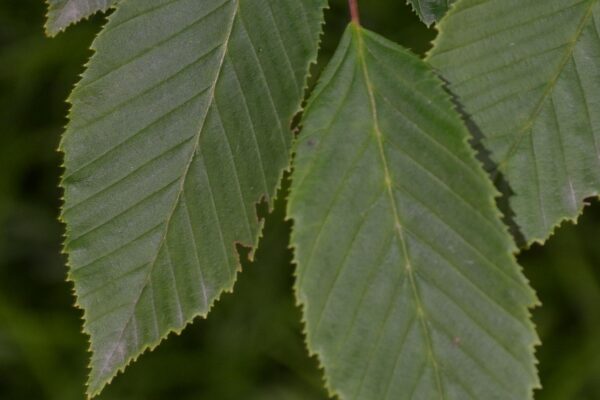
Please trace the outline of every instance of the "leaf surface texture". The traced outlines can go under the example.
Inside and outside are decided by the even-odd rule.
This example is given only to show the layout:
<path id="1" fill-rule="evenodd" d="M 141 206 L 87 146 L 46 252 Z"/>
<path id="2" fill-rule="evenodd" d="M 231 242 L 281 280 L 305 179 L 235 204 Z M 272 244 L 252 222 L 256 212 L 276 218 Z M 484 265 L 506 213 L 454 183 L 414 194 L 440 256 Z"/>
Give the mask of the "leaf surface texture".
<path id="1" fill-rule="evenodd" d="M 533 346 L 537 339 L 527 310 L 536 300 L 512 254 L 515 248 L 494 206 L 494 189 L 466 141 L 469 135 L 438 79 L 421 60 L 391 42 L 352 24 L 309 102 L 303 121 L 304 127 L 297 145 L 289 212 L 294 221 L 293 240 L 298 268 L 296 292 L 304 311 L 309 349 L 320 357 L 330 390 L 342 399 L 380 400 L 391 399 L 499 400 L 532 398 L 532 388 L 537 385 Z"/>
<path id="2" fill-rule="evenodd" d="M 112 377 L 146 349 L 157 345 L 168 332 L 182 330 L 196 315 L 204 316 L 223 290 L 231 290 L 239 267 L 236 245 L 255 247 L 261 227 L 254 206 L 264 198 L 270 205 L 284 169 L 288 166 L 292 137 L 289 127 L 294 114 L 299 110 L 309 65 L 316 57 L 324 4 L 322 0 L 129 0 L 121 3 L 92 47 L 96 52 L 71 98 L 71 119 L 60 148 L 65 152 L 64 203 L 63 217 L 67 225 L 66 250 L 69 256 L 70 279 L 74 282 L 77 300 L 85 312 L 84 330 L 91 336 L 92 355 L 89 394 L 95 396 Z"/>
<path id="3" fill-rule="evenodd" d="M 439 21 L 446 14 L 450 7 L 456 0 L 408 0 L 408 3 L 412 6 L 414 10 L 425 24 L 429 26 Z"/>
<path id="4" fill-rule="evenodd" d="M 46 26 L 46 30 L 49 35 L 53 36 L 67 28 L 68 26 L 88 17 L 100 11 L 107 11 L 111 6 L 115 5 L 118 0 L 47 0 L 48 6 L 48 10 Z"/>
<path id="5" fill-rule="evenodd" d="M 450 83 L 450 87 L 484 135 L 483 145 L 489 152 L 497 170 L 509 184 L 512 195 L 510 202 L 517 223 L 528 243 L 545 240 L 559 223 L 566 219 L 575 219 L 582 210 L 584 198 L 598 195 L 600 186 L 600 2 L 596 0 L 463 0 L 457 4 L 440 25 L 440 34 L 428 59 Z"/>

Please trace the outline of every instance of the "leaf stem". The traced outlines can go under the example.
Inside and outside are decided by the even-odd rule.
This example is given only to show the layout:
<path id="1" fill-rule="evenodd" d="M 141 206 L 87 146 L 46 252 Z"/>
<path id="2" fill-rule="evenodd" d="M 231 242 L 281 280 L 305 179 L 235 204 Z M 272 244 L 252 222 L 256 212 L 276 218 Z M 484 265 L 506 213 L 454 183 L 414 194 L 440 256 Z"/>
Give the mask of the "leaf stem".
<path id="1" fill-rule="evenodd" d="M 360 18 L 358 4 L 358 0 L 348 0 L 349 4 L 350 13 L 352 22 L 358 24 L 356 25 L 360 25 Z"/>

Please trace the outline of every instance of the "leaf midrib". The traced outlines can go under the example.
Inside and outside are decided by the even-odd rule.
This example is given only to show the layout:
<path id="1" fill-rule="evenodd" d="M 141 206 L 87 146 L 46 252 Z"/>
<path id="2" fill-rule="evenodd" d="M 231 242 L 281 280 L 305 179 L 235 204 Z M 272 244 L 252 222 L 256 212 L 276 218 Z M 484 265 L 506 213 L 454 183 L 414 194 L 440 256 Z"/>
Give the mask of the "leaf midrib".
<path id="1" fill-rule="evenodd" d="M 375 91 L 369 74 L 368 67 L 366 62 L 362 29 L 358 24 L 352 22 L 353 33 L 356 37 L 356 46 L 357 54 L 364 77 L 369 98 L 369 102 L 373 119 L 373 133 L 378 146 L 379 157 L 384 171 L 386 191 L 388 195 L 393 214 L 395 235 L 404 255 L 405 267 L 405 271 L 409 281 L 416 306 L 415 313 L 419 320 L 425 336 L 426 345 L 428 349 L 428 357 L 432 367 L 440 399 L 445 400 L 446 396 L 443 388 L 441 376 L 438 363 L 435 359 L 431 334 L 427 324 L 425 312 L 415 279 L 414 272 L 410 258 L 398 207 L 394 196 L 392 180 L 388 161 L 385 153 L 381 130 L 379 124 L 377 107 L 375 97 Z M 358 390 L 359 395 L 364 379 L 364 375 Z"/>
<path id="2" fill-rule="evenodd" d="M 227 34 L 222 45 L 222 51 L 219 62 L 212 85 L 210 89 L 209 100 L 196 135 L 194 145 L 187 163 L 183 171 L 180 180 L 180 184 L 174 201 L 173 206 L 164 222 L 164 232 L 157 246 L 157 250 L 149 264 L 145 281 L 135 299 L 130 316 L 127 319 L 112 350 L 110 352 L 98 374 L 101 378 L 106 371 L 120 343 L 127 328 L 132 321 L 135 314 L 135 311 L 145 289 L 148 285 L 159 255 L 166 241 L 172 220 L 185 188 L 186 179 L 200 143 L 201 134 L 203 130 L 211 108 L 215 98 L 215 90 L 221 76 L 225 59 L 228 51 L 229 45 L 233 30 L 235 19 L 239 12 L 239 4 L 240 0 L 228 0 L 236 3 L 232 8 L 232 14 L 229 23 Z M 94 393 L 97 394 L 99 390 Z"/>

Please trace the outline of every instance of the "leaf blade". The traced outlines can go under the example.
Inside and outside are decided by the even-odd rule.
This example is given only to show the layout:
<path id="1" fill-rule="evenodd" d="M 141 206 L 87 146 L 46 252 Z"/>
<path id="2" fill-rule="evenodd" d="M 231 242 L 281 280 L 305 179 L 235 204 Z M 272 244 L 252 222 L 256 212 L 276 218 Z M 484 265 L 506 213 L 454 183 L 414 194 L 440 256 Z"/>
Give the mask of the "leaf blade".
<path id="1" fill-rule="evenodd" d="M 461 399 L 468 398 L 531 398 L 532 389 L 537 383 L 532 345 L 537 341 L 527 309 L 536 301 L 513 257 L 514 246 L 494 209 L 494 190 L 466 144 L 468 134 L 436 78 L 420 60 L 383 39 L 352 24 L 308 104 L 296 153 L 288 215 L 294 220 L 292 241 L 298 266 L 296 292 L 304 311 L 309 349 L 321 359 L 330 390 L 344 399 L 427 398 Z M 495 367 L 486 365 L 487 356 L 495 359 Z"/>
<path id="2" fill-rule="evenodd" d="M 69 26 L 98 12 L 104 12 L 116 5 L 118 0 L 47 0 L 48 5 L 48 9 L 46 27 L 46 33 L 50 36 L 54 36 L 65 29 Z"/>
<path id="3" fill-rule="evenodd" d="M 428 59 L 450 81 L 450 85 L 484 135 L 484 145 L 491 154 L 496 169 L 510 185 L 511 196 L 510 201 L 518 225 L 528 244 L 544 241 L 563 220 L 576 220 L 582 210 L 584 198 L 598 195 L 600 187 L 600 162 L 597 132 L 598 122 L 594 110 L 598 85 L 599 45 L 595 23 L 600 16 L 600 4 L 595 0 L 588 1 L 544 2 L 530 0 L 524 3 L 488 1 L 476 5 L 471 1 L 461 1 L 440 26 L 441 33 Z M 483 29 L 478 19 L 495 12 L 503 17 Z M 490 58 L 491 52 L 505 55 L 494 60 Z M 473 23 L 464 29 L 467 20 Z"/>
<path id="4" fill-rule="evenodd" d="M 91 337 L 92 360 L 88 394 L 95 397 L 115 374 L 148 348 L 153 348 L 171 331 L 179 332 L 197 315 L 205 316 L 220 294 L 232 288 L 239 265 L 236 244 L 255 248 L 262 225 L 256 215 L 255 206 L 263 197 L 270 205 L 283 170 L 288 167 L 291 138 L 289 124 L 300 105 L 309 64 L 315 59 L 323 5 L 322 0 L 286 1 L 272 4 L 268 1 L 223 0 L 166 2 L 135 0 L 121 3 L 94 44 L 95 55 L 72 96 L 71 119 L 60 146 L 65 155 L 65 201 L 62 217 L 67 225 L 66 251 L 69 255 L 70 273 L 79 302 L 85 313 L 84 329 Z M 276 68 L 280 59 L 288 68 Z M 291 16 L 305 15 L 290 23 Z M 276 30 L 279 40 L 271 40 Z"/>
<path id="5" fill-rule="evenodd" d="M 407 0 L 408 4 L 410 4 L 415 12 L 426 25 L 429 26 L 440 21 L 448 11 L 452 5 L 457 0 Z"/>

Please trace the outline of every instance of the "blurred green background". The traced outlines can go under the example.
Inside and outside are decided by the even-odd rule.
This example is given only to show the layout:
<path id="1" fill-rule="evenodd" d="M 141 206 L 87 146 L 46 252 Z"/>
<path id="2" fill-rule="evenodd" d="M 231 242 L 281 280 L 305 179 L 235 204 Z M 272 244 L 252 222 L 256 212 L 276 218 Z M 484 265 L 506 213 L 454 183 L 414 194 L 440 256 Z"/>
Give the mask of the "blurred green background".
<path id="1" fill-rule="evenodd" d="M 57 147 L 68 107 L 64 102 L 90 54 L 89 45 L 105 19 L 99 15 L 52 40 L 44 37 L 42 28 L 45 11 L 42 0 L 3 0 L 0 4 L 0 400 L 83 399 L 87 365 L 87 339 L 80 331 L 81 312 L 73 307 L 72 286 L 64 281 L 66 275 L 65 258 L 59 253 L 63 228 L 57 221 L 61 192 L 57 189 L 61 159 Z M 275 213 L 267 217 L 266 231 L 254 263 L 245 263 L 234 295 L 226 294 L 206 320 L 198 320 L 180 336 L 172 336 L 154 352 L 146 354 L 104 392 L 100 399 L 203 399 L 218 400 L 289 399 L 316 400 L 328 398 L 321 385 L 322 376 L 315 359 L 305 354 L 300 314 L 292 295 L 293 272 L 288 247 L 289 223 L 284 222 L 284 201 L 279 200 Z M 600 203 L 589 206 L 578 227 L 564 225 L 545 247 L 534 246 L 519 257 L 544 306 L 533 312 L 544 346 L 538 350 L 543 387 L 536 398 L 547 400 L 600 399 Z M 420 24 L 402 0 L 364 1 L 362 9 L 363 24 L 423 55 L 436 33 Z M 348 19 L 344 0 L 332 1 L 319 66 L 315 68 L 315 77 L 333 51 Z"/>

